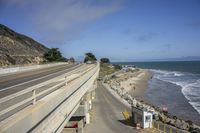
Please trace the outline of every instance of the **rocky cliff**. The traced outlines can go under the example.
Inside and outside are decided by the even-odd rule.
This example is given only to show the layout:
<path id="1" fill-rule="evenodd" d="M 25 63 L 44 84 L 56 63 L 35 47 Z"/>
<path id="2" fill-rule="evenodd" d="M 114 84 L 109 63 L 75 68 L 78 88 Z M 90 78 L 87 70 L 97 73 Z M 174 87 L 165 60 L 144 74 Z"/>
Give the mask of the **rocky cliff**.
<path id="1" fill-rule="evenodd" d="M 43 54 L 48 51 L 48 48 L 39 43 L 31 38 L 24 35 L 18 33 L 1 24 L 0 25 L 0 67 L 12 65 L 31 64 L 35 64 L 40 62 L 43 61 Z"/>

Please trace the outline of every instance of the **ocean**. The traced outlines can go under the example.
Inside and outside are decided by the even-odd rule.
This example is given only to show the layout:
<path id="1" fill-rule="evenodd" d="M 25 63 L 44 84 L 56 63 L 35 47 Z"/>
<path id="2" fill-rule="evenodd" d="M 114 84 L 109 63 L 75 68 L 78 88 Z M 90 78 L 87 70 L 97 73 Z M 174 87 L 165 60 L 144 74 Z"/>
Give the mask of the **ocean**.
<path id="1" fill-rule="evenodd" d="M 175 115 L 183 119 L 187 120 L 191 120 L 198 124 L 200 124 L 200 61 L 175 61 L 171 62 L 168 61 L 164 62 L 119 62 L 114 64 L 134 65 L 140 68 L 148 69 L 153 72 L 153 78 L 149 81 L 148 88 L 145 95 L 145 99 L 149 101 L 152 104 L 161 107 L 167 107 L 168 111 L 173 115 Z"/>

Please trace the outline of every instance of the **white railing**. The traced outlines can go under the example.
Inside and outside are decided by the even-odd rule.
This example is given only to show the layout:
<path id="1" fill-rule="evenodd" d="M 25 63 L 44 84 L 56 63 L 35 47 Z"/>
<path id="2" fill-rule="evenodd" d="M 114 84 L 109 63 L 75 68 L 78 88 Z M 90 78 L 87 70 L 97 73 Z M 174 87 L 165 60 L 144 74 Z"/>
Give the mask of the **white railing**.
<path id="1" fill-rule="evenodd" d="M 56 97 L 63 97 L 64 99 L 60 100 L 63 102 L 58 102 L 62 104 L 60 104 L 54 108 L 55 110 L 49 114 L 48 115 L 43 121 L 40 121 L 40 124 L 32 130 L 30 131 L 32 132 L 36 132 L 45 133 L 49 132 L 60 133 L 65 124 L 66 124 L 73 114 L 76 109 L 77 105 L 79 105 L 80 101 L 82 98 L 91 87 L 93 87 L 94 82 L 98 75 L 99 71 L 99 66 L 96 66 L 96 67 L 79 78 L 73 82 L 70 83 L 66 88 L 64 87 L 62 92 L 59 92 L 59 94 L 51 97 L 54 98 L 55 98 L 54 102 L 56 103 Z M 46 109 L 45 112 L 47 111 L 48 112 Z"/>
<path id="2" fill-rule="evenodd" d="M 11 111 L 13 111 L 13 113 L 17 113 L 14 110 L 26 104 L 30 105 L 31 104 L 36 104 L 37 100 L 38 100 L 56 90 L 66 85 L 67 85 L 74 80 L 77 79 L 95 67 L 94 65 L 89 65 L 91 66 L 87 66 L 85 70 L 80 69 L 76 69 L 69 72 L 60 76 L 56 77 L 52 79 L 36 85 L 28 88 L 24 90 L 18 92 L 7 96 L 0 99 L 0 107 L 2 107 L 3 107 L 3 109 L 1 108 L 0 113 L 0 121 L 12 115 Z M 56 83 L 56 84 L 47 89 L 44 90 L 40 92 L 36 93 L 36 90 L 38 90 L 42 87 L 44 87 L 50 84 L 51 83 Z M 31 93 L 31 96 L 27 98 L 23 99 L 20 100 L 22 101 L 20 101 L 16 99 L 20 99 L 24 95 L 29 93 Z M 12 105 L 10 105 L 11 101 L 12 101 Z M 16 101 L 18 102 L 16 104 L 15 100 Z M 23 106 L 22 110 L 24 108 Z M 9 104 L 7 104 L 8 102 Z"/>

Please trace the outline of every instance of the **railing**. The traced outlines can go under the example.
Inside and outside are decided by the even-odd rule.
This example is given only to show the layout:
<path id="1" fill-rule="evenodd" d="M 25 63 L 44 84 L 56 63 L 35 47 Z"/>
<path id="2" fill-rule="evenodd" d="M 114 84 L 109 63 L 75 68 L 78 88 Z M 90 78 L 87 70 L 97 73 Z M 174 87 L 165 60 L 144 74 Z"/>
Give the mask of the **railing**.
<path id="1" fill-rule="evenodd" d="M 160 122 L 155 121 L 151 124 L 153 124 L 153 128 L 157 130 L 158 132 L 163 133 L 189 133 L 186 131 L 184 131 L 180 129 L 174 127 Z"/>
<path id="2" fill-rule="evenodd" d="M 10 95 L 0 99 L 0 121 L 8 117 L 22 109 L 29 105 L 34 104 L 32 105 L 36 104 L 37 101 L 42 98 L 54 91 L 68 84 L 74 80 L 80 77 L 95 67 L 94 65 L 87 67 L 87 69 L 85 70 L 80 69 L 76 69 L 60 76 L 56 77 L 52 79 L 36 85 L 28 88 L 26 89 Z M 49 87 L 50 83 L 54 85 Z"/>

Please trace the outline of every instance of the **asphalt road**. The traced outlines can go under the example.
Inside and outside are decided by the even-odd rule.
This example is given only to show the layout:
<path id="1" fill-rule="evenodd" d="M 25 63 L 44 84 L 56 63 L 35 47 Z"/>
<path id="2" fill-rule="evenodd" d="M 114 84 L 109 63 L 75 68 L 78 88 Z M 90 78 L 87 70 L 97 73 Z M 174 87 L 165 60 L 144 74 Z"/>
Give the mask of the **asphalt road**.
<path id="1" fill-rule="evenodd" d="M 10 75 L 0 77 L 0 98 L 2 98 L 6 96 L 17 92 L 18 91 L 22 90 L 37 84 L 41 83 L 50 79 L 58 76 L 62 74 L 70 71 L 81 66 L 74 64 L 72 65 L 63 65 L 46 68 L 39 69 L 35 70 L 18 73 L 17 73 Z"/>
<path id="2" fill-rule="evenodd" d="M 92 112 L 91 111 L 92 117 L 92 123 L 88 125 L 84 128 L 84 132 L 87 133 L 131 133 L 138 132 L 135 130 L 131 127 L 127 125 L 121 112 L 126 110 L 129 111 L 131 110 L 126 106 L 123 104 L 111 94 L 108 91 L 99 81 L 96 91 L 96 98 L 93 105 L 94 105 Z"/>

